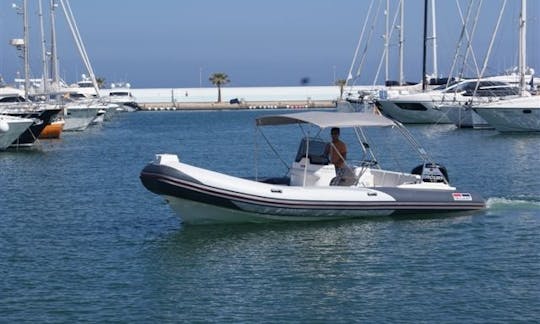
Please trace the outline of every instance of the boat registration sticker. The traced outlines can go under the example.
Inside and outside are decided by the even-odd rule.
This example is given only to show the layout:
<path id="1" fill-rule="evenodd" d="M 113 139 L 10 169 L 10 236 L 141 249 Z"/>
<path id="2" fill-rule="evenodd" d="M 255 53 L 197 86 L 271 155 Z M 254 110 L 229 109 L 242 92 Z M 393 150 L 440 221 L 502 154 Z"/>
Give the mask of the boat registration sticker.
<path id="1" fill-rule="evenodd" d="M 472 201 L 472 197 L 470 193 L 452 193 L 452 196 L 455 201 Z"/>

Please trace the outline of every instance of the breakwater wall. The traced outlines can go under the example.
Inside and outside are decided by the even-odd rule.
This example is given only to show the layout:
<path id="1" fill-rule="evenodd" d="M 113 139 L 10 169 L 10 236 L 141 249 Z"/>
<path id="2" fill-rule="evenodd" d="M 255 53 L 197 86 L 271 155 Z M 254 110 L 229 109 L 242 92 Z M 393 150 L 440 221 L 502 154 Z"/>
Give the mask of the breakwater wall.
<path id="1" fill-rule="evenodd" d="M 336 108 L 336 100 L 298 101 L 288 101 L 282 100 L 280 101 L 268 101 L 240 102 L 236 103 L 224 102 L 219 103 L 215 102 L 138 102 L 142 110 L 151 111 L 189 110 L 228 110 L 251 109 L 299 109 L 322 108 Z"/>

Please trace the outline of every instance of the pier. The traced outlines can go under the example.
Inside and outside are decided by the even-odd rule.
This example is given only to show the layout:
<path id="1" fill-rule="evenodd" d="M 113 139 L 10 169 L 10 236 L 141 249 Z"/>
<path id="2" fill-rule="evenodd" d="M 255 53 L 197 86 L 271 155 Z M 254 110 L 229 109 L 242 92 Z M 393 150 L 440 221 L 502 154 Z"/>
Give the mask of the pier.
<path id="1" fill-rule="evenodd" d="M 227 110 L 262 109 L 302 109 L 325 108 L 336 108 L 336 100 L 318 100 L 316 101 L 264 101 L 242 102 L 235 103 L 225 102 L 218 103 L 216 102 L 158 102 L 138 103 L 142 110 L 147 111 L 195 110 Z"/>

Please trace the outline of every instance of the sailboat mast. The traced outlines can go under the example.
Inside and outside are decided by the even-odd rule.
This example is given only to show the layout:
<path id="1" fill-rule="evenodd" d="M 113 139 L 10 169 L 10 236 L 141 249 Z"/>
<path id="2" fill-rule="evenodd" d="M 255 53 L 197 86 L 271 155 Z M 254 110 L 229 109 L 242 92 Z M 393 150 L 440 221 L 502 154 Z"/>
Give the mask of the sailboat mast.
<path id="1" fill-rule="evenodd" d="M 98 98 L 100 95 L 99 88 L 97 84 L 96 78 L 93 70 L 83 42 L 81 37 L 70 6 L 69 0 L 60 0 L 61 5 L 69 27 L 71 31 L 73 36 L 80 55 L 83 61 L 83 63 L 86 67 L 88 72 L 97 96 Z"/>
<path id="2" fill-rule="evenodd" d="M 400 5 L 400 23 L 399 44 L 399 85 L 403 85 L 404 83 L 404 73 L 403 69 L 404 65 L 404 15 L 404 0 L 400 0 L 399 7 Z"/>
<path id="3" fill-rule="evenodd" d="M 46 44 L 44 32 L 44 22 L 43 15 L 42 0 L 38 0 L 39 12 L 38 12 L 40 23 L 41 43 L 42 59 L 43 77 L 42 75 L 43 92 L 46 93 L 48 92 L 48 73 L 46 51 Z"/>
<path id="4" fill-rule="evenodd" d="M 389 16 L 390 4 L 390 0 L 386 0 L 385 19 L 385 38 L 384 36 L 385 41 L 384 45 L 385 49 L 385 81 L 389 81 Z"/>
<path id="5" fill-rule="evenodd" d="M 422 90 L 427 90 L 426 69 L 427 46 L 427 32 L 428 10 L 428 0 L 424 0 L 424 20 L 423 49 L 423 60 L 422 81 Z"/>
<path id="6" fill-rule="evenodd" d="M 55 11 L 58 5 L 55 0 L 51 0 L 50 5 L 50 13 L 51 35 L 51 67 L 52 81 L 56 88 L 59 84 L 60 79 L 59 74 L 58 64 L 57 49 L 56 37 L 55 16 Z"/>
<path id="7" fill-rule="evenodd" d="M 438 70 L 437 49 L 437 41 L 436 22 L 435 1 L 431 0 L 431 7 L 432 31 L 432 35 L 431 37 L 432 41 L 433 59 L 432 57 L 433 63 L 433 75 L 438 78 Z"/>
<path id="8" fill-rule="evenodd" d="M 526 9 L 526 0 L 521 0 L 521 8 L 519 20 L 519 55 L 518 68 L 520 76 L 520 88 L 522 92 L 525 91 L 526 87 L 525 79 L 526 61 L 526 20 L 527 14 Z"/>
<path id="9" fill-rule="evenodd" d="M 23 0 L 23 37 L 24 41 L 23 52 L 24 70 L 25 86 L 24 84 L 25 99 L 28 99 L 29 95 L 29 90 L 30 86 L 29 79 L 30 79 L 29 72 L 30 68 L 29 67 L 29 38 L 28 23 L 28 19 L 27 0 Z"/>

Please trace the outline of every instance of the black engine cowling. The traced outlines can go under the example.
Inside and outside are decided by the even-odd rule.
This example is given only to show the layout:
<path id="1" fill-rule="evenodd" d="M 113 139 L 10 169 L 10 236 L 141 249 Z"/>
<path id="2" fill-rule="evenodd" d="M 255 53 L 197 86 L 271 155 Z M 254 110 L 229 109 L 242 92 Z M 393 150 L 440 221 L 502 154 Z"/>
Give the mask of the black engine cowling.
<path id="1" fill-rule="evenodd" d="M 423 182 L 428 182 L 449 182 L 449 179 L 447 169 L 443 166 L 439 164 L 435 163 L 426 163 L 417 166 L 410 172 L 413 174 L 417 174 L 421 176 Z"/>

